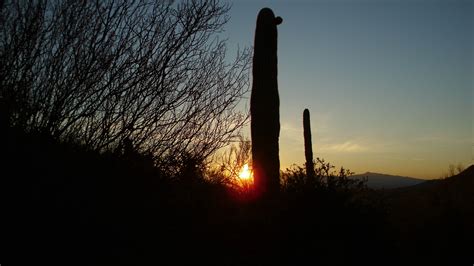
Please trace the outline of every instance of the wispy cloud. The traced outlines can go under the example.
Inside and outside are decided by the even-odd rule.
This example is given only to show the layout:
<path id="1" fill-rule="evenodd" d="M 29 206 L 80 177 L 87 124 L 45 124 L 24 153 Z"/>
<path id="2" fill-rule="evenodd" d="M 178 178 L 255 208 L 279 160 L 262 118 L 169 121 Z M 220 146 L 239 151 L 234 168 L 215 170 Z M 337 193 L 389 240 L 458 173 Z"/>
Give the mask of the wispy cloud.
<path id="1" fill-rule="evenodd" d="M 292 120 L 284 119 L 281 124 L 280 131 L 280 137 L 283 142 L 287 142 L 293 144 L 304 145 L 303 131 L 303 127 L 302 114 L 301 115 L 300 120 Z M 322 137 L 330 128 L 329 124 L 331 119 L 331 115 L 324 113 L 316 113 L 311 115 L 311 127 L 313 143 L 318 139 L 319 141 Z"/>
<path id="2" fill-rule="evenodd" d="M 450 143 L 463 144 L 463 143 L 467 144 L 472 143 L 473 139 L 472 136 L 468 137 L 468 136 L 463 137 L 457 136 L 452 136 L 445 134 L 430 134 L 432 135 L 421 136 L 414 139 L 416 141 L 421 142 L 442 143 Z"/>
<path id="3" fill-rule="evenodd" d="M 320 149 L 321 151 L 326 152 L 330 152 L 351 153 L 367 151 L 370 149 L 368 147 L 351 141 L 345 141 L 347 142 L 333 144 L 329 144 L 323 145 Z"/>
<path id="4" fill-rule="evenodd" d="M 282 123 L 281 125 L 280 136 L 283 141 L 295 144 L 299 144 L 304 143 L 303 134 L 303 130 L 302 126 L 299 127 L 294 125 L 290 123 Z"/>

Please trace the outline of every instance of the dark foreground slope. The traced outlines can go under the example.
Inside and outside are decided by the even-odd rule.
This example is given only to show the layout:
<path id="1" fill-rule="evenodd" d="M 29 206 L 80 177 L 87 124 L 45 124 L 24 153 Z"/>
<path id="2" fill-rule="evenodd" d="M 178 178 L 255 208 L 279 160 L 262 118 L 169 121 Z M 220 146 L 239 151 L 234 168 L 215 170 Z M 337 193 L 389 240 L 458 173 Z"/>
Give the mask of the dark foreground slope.
<path id="1" fill-rule="evenodd" d="M 345 265 L 358 264 L 391 265 L 408 264 L 422 260 L 430 265 L 436 265 L 459 254 L 450 248 L 431 257 L 424 256 L 438 251 L 437 247 L 428 246 L 419 252 L 416 244 L 413 253 L 406 253 L 405 244 L 418 241 L 427 235 L 443 233 L 437 226 L 455 229 L 453 238 L 442 235 L 440 241 L 463 241 L 473 233 L 470 227 L 457 225 L 470 215 L 469 208 L 464 212 L 446 205 L 447 216 L 425 231 L 416 230 L 424 219 L 412 219 L 416 225 L 408 225 L 410 232 L 400 226 L 402 218 L 392 218 L 403 214 L 403 192 L 388 196 L 376 192 L 366 191 L 322 190 L 313 189 L 281 193 L 270 199 L 254 201 L 221 185 L 203 181 L 199 174 L 185 171 L 175 175 L 155 169 L 150 161 L 144 156 L 118 154 L 97 154 L 80 145 L 59 143 L 44 135 L 8 130 L 2 140 L 1 209 L 3 224 L 1 231 L 2 246 L 0 257 L 4 265 L 46 264 L 71 265 L 269 265 Z M 465 253 L 460 253 L 459 259 L 465 259 Z M 384 202 L 393 203 L 391 210 Z"/>
<path id="2" fill-rule="evenodd" d="M 407 258 L 415 256 L 422 260 L 434 259 L 444 265 L 457 265 L 456 260 L 462 260 L 466 263 L 474 260 L 473 246 L 474 232 L 474 166 L 472 165 L 460 174 L 445 179 L 427 181 L 414 186 L 390 190 L 386 191 L 386 200 L 389 204 L 389 218 L 393 227 L 397 230 L 398 247 L 402 256 Z"/>
<path id="3" fill-rule="evenodd" d="M 206 182 L 196 173 L 183 171 L 177 176 L 154 168 L 152 163 L 145 157 L 120 154 L 97 154 L 80 145 L 56 142 L 45 134 L 27 134 L 9 129 L 2 140 L 1 212 L 4 222 L 1 231 L 2 247 L 0 257 L 4 265 L 21 265 L 36 263 L 71 265 L 123 264 L 138 265 L 154 264 L 164 265 L 301 265 L 307 262 L 347 264 L 355 261 L 374 262 L 388 253 L 383 211 L 361 200 L 353 200 L 351 193 L 323 191 L 319 193 L 283 193 L 271 199 L 257 201 L 247 199 L 245 194 L 230 190 L 222 185 Z M 387 245 L 377 244 L 386 241 Z"/>

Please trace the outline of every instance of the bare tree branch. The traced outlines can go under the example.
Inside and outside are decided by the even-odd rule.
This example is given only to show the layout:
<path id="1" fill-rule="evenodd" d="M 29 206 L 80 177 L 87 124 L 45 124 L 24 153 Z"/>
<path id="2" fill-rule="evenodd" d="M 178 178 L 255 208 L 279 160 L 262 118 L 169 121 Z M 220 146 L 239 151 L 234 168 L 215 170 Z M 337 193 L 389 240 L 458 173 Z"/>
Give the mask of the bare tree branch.
<path id="1" fill-rule="evenodd" d="M 213 0 L 168 1 L 137 0 L 133 1 L 5 1 L 1 12 L 0 39 L 1 79 L 0 98 L 2 119 L 11 126 L 46 132 L 59 139 L 75 139 L 98 151 L 119 149 L 125 140 L 130 140 L 135 150 L 154 154 L 157 158 L 167 156 L 191 155 L 197 158 L 206 158 L 229 141 L 247 120 L 248 115 L 239 111 L 237 105 L 249 87 L 248 73 L 250 54 L 248 49 L 239 52 L 233 62 L 226 57 L 226 41 L 218 37 L 228 19 L 227 14 L 229 7 Z"/>

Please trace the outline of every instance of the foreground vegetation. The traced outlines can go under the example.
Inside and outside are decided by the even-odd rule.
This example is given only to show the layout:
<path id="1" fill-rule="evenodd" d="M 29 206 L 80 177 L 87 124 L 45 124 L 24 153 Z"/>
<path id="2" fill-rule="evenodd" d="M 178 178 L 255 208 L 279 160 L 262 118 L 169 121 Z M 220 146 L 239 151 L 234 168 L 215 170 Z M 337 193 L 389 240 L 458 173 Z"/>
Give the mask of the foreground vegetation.
<path id="1" fill-rule="evenodd" d="M 439 195 L 436 216 L 424 217 L 426 211 L 418 211 L 410 206 L 418 202 L 416 191 L 409 195 L 402 191 L 379 192 L 366 189 L 361 183 L 348 185 L 339 174 L 333 175 L 342 185 L 327 186 L 327 182 L 306 182 L 303 171 L 296 168 L 284 174 L 285 185 L 282 192 L 271 198 L 252 200 L 243 192 L 217 182 L 207 180 L 197 162 L 178 162 L 174 170 L 156 168 L 148 158 L 137 153 L 100 153 L 89 151 L 86 147 L 72 143 L 59 143 L 45 135 L 8 129 L 2 141 L 2 213 L 6 222 L 2 234 L 4 243 L 8 243 L 1 259 L 13 265 L 28 262 L 43 262 L 63 264 L 143 264 L 150 262 L 162 264 L 271 265 L 277 264 L 292 265 L 312 263 L 347 264 L 357 262 L 394 265 L 415 263 L 446 264 L 459 260 L 470 261 L 469 242 L 473 235 L 472 205 L 466 203 L 462 209 L 456 201 L 448 200 L 449 190 L 441 194 L 425 193 L 424 210 L 430 205 L 431 195 Z"/>

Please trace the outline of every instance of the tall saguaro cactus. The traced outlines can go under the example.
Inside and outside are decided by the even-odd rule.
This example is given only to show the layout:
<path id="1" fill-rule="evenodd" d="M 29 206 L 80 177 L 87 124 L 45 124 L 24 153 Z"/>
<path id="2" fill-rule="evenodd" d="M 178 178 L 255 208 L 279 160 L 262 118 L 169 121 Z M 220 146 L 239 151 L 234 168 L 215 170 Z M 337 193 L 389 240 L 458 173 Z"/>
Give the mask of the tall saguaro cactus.
<path id="1" fill-rule="evenodd" d="M 280 129 L 279 114 L 279 99 L 277 77 L 277 25 L 283 21 L 280 17 L 276 17 L 271 9 L 267 8 L 262 8 L 259 13 L 257 19 L 254 44 L 253 65 L 253 80 L 251 98 L 251 128 L 253 169 L 255 184 L 255 189 L 258 195 L 267 194 L 271 194 L 279 190 L 279 176 L 280 172 L 279 149 L 279 133 Z"/>
<path id="2" fill-rule="evenodd" d="M 304 137 L 305 157 L 306 161 L 306 171 L 307 177 L 311 180 L 313 180 L 315 175 L 313 160 L 312 142 L 311 137 L 310 116 L 309 110 L 305 109 L 303 113 L 303 117 Z"/>

